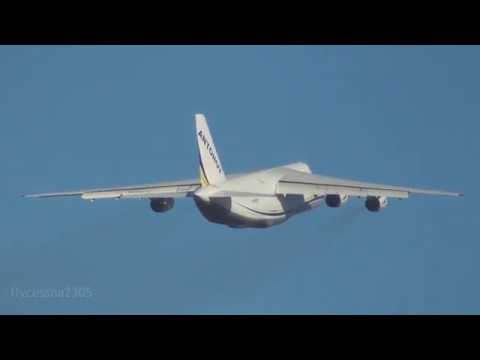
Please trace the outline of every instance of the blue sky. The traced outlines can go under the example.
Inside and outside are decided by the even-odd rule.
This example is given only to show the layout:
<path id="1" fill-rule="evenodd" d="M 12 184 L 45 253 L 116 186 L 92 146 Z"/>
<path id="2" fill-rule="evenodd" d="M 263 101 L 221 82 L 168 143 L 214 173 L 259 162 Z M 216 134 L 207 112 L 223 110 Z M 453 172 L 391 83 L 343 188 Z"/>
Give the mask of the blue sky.
<path id="1" fill-rule="evenodd" d="M 2 164 L 0 216 L 0 314 L 78 313 L 239 314 L 399 314 L 480 313 L 478 211 L 480 103 L 480 47 L 473 46 L 1 46 L 0 51 L 0 159 Z M 206 114 L 225 172 L 240 172 L 305 160 L 316 173 L 376 182 L 465 192 L 465 198 L 417 197 L 402 201 L 392 200 L 384 212 L 370 214 L 356 198 L 340 209 L 319 208 L 273 228 L 240 230 L 207 223 L 189 199 L 177 201 L 174 210 L 165 214 L 152 213 L 147 201 L 98 201 L 93 204 L 73 198 L 36 200 L 20 198 L 20 194 L 143 183 L 197 177 L 198 168 L 193 116 L 198 111 Z M 81 296 L 37 295 L 41 292 L 68 289 L 88 289 Z"/>

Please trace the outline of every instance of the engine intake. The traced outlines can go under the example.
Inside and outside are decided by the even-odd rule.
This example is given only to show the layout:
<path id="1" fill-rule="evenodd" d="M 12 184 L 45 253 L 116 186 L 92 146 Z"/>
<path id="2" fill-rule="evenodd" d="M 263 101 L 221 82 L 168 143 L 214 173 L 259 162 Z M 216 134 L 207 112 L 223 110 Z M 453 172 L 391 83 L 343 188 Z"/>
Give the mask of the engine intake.
<path id="1" fill-rule="evenodd" d="M 328 195 L 326 195 L 325 200 L 327 206 L 330 207 L 334 208 L 339 207 L 348 200 L 348 195 L 330 194 Z"/>
<path id="2" fill-rule="evenodd" d="M 388 203 L 387 198 L 383 196 L 378 197 L 374 197 L 372 196 L 367 198 L 365 202 L 365 206 L 369 211 L 373 212 L 377 212 L 381 209 L 385 208 L 386 207 Z"/>
<path id="3" fill-rule="evenodd" d="M 151 199 L 150 204 L 150 206 L 153 211 L 158 213 L 162 213 L 168 211 L 173 208 L 175 202 L 173 198 L 157 198 L 155 199 Z"/>

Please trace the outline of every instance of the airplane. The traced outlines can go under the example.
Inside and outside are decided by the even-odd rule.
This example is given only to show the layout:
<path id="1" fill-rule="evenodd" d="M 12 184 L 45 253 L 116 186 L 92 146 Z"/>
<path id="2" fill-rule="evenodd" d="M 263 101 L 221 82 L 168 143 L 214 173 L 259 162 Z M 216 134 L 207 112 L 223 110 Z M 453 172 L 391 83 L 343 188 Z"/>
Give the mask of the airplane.
<path id="1" fill-rule="evenodd" d="M 418 194 L 452 196 L 463 196 L 463 194 L 436 190 L 428 190 L 370 183 L 312 174 L 310 167 L 305 162 L 297 162 L 281 166 L 240 174 L 227 175 L 224 171 L 207 123 L 206 117 L 202 114 L 195 114 L 196 134 L 198 148 L 200 177 L 196 179 L 119 187 L 24 195 L 29 198 L 43 198 L 67 196 L 79 196 L 83 199 L 92 201 L 100 199 L 149 199 L 152 211 L 159 213 L 163 213 L 174 208 L 175 199 L 188 197 L 192 198 L 200 212 L 209 222 L 226 225 L 232 228 L 266 228 L 283 223 L 293 216 L 316 208 L 323 204 L 331 208 L 341 207 L 350 198 L 355 197 L 365 199 L 365 208 L 371 212 L 378 212 L 387 206 L 388 198 L 401 199 L 407 198 L 412 194 Z"/>

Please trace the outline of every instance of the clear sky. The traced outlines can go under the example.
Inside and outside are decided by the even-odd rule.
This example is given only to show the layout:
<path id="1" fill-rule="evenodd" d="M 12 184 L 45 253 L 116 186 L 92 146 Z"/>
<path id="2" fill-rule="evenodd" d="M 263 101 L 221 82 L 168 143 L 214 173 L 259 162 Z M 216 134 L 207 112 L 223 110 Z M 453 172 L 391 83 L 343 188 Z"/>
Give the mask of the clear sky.
<path id="1" fill-rule="evenodd" d="M 451 46 L 137 46 L 1 46 L 0 51 L 0 148 L 2 201 L 0 207 L 0 313 L 108 313 L 211 314 L 234 313 L 404 314 L 480 313 L 480 256 L 479 217 L 480 48 Z M 226 173 L 235 173 L 305 160 L 315 173 L 374 182 L 465 192 L 465 198 L 416 196 L 404 201 L 392 200 L 383 213 L 369 213 L 360 199 L 353 199 L 339 210 L 322 207 L 269 229 L 232 229 L 206 222 L 189 198 L 177 201 L 173 210 L 163 215 L 151 212 L 148 201 L 99 201 L 91 203 L 74 198 L 36 200 L 20 198 L 22 194 L 135 184 L 198 177 L 198 167 L 193 115 L 197 112 L 205 113 Z"/>

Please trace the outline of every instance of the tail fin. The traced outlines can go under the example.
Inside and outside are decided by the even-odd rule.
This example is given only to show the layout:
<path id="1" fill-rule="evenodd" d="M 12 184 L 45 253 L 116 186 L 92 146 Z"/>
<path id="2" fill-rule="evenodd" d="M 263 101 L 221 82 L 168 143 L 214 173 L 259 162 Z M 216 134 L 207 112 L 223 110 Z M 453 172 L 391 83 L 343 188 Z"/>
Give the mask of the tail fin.
<path id="1" fill-rule="evenodd" d="M 216 151 L 214 143 L 208 127 L 207 120 L 203 114 L 196 114 L 195 116 L 197 139 L 198 143 L 200 167 L 200 177 L 202 186 L 214 185 L 224 181 L 226 178 L 224 174 L 220 159 Z"/>

